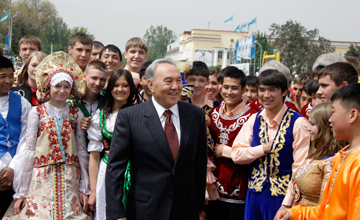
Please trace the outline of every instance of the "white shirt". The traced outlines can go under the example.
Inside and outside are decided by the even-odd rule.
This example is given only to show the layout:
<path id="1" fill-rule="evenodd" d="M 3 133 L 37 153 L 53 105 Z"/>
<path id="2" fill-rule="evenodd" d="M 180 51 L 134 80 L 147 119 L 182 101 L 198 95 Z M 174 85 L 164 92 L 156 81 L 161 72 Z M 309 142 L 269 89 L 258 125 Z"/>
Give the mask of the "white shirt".
<path id="1" fill-rule="evenodd" d="M 21 114 L 21 133 L 20 133 L 18 146 L 27 144 L 26 143 L 26 126 L 28 117 L 28 113 L 31 108 L 31 105 L 26 98 L 21 97 L 21 105 L 22 109 Z M 4 120 L 5 120 L 6 122 L 9 108 L 9 95 L 4 96 L 0 97 L 0 113 Z M 13 168 L 14 164 L 11 163 L 12 159 L 13 159 L 9 152 L 6 152 L 0 159 L 0 172 L 4 169 L 8 167 L 15 169 Z M 17 147 L 16 154 L 20 152 L 17 150 L 21 148 Z"/>
<path id="2" fill-rule="evenodd" d="M 180 139 L 181 135 L 180 124 L 179 111 L 178 104 L 176 104 L 169 109 L 166 109 L 155 100 L 153 96 L 152 95 L 152 100 L 159 117 L 161 124 L 164 130 L 164 128 L 166 119 L 167 119 L 164 113 L 167 110 L 171 110 L 172 112 L 171 118 L 175 127 L 177 133 L 179 146 L 180 146 Z"/>
<path id="3" fill-rule="evenodd" d="M 91 116 L 92 118 L 95 115 L 99 101 L 99 99 L 95 101 L 91 104 L 83 100 L 82 100 L 88 112 Z"/>

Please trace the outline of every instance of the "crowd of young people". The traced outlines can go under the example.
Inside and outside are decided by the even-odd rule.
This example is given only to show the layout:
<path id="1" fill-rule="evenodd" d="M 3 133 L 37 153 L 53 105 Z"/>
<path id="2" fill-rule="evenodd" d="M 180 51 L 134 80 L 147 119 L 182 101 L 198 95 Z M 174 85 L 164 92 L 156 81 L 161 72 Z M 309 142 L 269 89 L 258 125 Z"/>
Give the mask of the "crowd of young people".
<path id="1" fill-rule="evenodd" d="M 201 61 L 176 63 L 178 68 L 169 60 L 147 61 L 148 47 L 142 39 L 135 37 L 128 40 L 123 54 L 117 46 L 110 44 L 105 46 L 82 33 L 76 33 L 69 41 L 68 53 L 61 51 L 47 55 L 41 52 L 41 42 L 36 36 L 26 35 L 19 42 L 19 52 L 24 64 L 20 69 L 15 70 L 11 61 L 0 55 L 0 198 L 0 210 L 2 219 L 111 219 L 115 216 L 119 219 L 147 219 L 164 209 L 162 202 L 147 208 L 153 212 L 146 217 L 144 210 L 132 210 L 138 207 L 127 201 L 127 195 L 141 202 L 150 202 L 155 195 L 141 190 L 138 197 L 133 191 L 143 183 L 137 172 L 140 165 L 130 157 L 121 173 L 121 194 L 107 192 L 110 173 L 117 165 L 112 149 L 125 144 L 112 142 L 113 132 L 120 135 L 121 128 L 116 128 L 125 115 L 118 112 L 148 106 L 140 103 L 151 101 L 157 110 L 162 106 L 173 111 L 172 120 L 159 115 L 167 136 L 167 123 L 174 124 L 178 148 L 182 146 L 184 129 L 179 114 L 168 102 L 176 104 L 178 100 L 190 103 L 197 112 L 198 117 L 204 117 L 206 124 L 206 154 L 198 156 L 202 146 L 193 147 L 199 158 L 207 157 L 207 163 L 202 159 L 195 163 L 201 174 L 198 179 L 204 181 L 192 193 L 204 198 L 188 197 L 198 209 L 200 219 L 313 219 L 357 219 L 360 215 L 358 186 L 360 182 L 359 174 L 360 106 L 360 88 L 357 68 L 359 61 L 332 53 L 324 54 L 318 57 L 314 64 L 312 73 L 299 73 L 293 81 L 290 70 L 279 61 L 269 61 L 260 69 L 258 77 L 246 75 L 236 67 L 209 68 Z M 175 202 L 175 195 L 169 193 L 168 197 L 174 198 L 166 219 L 180 219 L 174 213 L 190 204 Z M 166 137 L 175 165 L 169 172 L 169 178 L 178 173 L 177 150 L 174 157 L 173 139 Z M 112 201 L 118 199 L 131 215 L 114 212 Z M 140 128 L 135 124 L 126 125 L 130 132 Z M 202 122 L 199 122 L 199 141 L 202 145 Z M 206 178 L 202 179 L 203 170 L 207 165 Z M 147 138 L 141 144 L 153 143 Z M 177 187 L 172 179 L 169 187 Z M 123 69 L 123 55 L 127 62 Z M 109 157 L 111 166 L 107 170 Z M 162 84 L 156 78 L 161 76 Z"/>

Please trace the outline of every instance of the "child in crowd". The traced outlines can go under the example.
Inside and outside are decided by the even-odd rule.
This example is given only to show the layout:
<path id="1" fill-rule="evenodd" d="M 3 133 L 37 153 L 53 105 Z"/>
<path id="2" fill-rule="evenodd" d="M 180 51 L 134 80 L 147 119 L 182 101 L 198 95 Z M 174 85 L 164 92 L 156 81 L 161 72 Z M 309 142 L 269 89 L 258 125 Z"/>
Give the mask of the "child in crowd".
<path id="1" fill-rule="evenodd" d="M 209 99 L 207 94 L 205 88 L 208 84 L 209 78 L 209 70 L 207 66 L 204 62 L 198 61 L 194 61 L 191 69 L 186 73 L 185 74 L 185 79 L 187 83 L 194 85 L 194 94 L 192 99 L 192 103 L 204 109 L 206 115 L 214 108 L 220 105 L 220 103 L 216 101 L 212 101 Z"/>
<path id="2" fill-rule="evenodd" d="M 244 219 L 245 197 L 246 195 L 249 165 L 236 165 L 231 159 L 231 148 L 236 137 L 245 122 L 249 119 L 251 115 L 257 112 L 245 103 L 243 99 L 243 95 L 245 91 L 247 82 L 245 74 L 236 67 L 226 67 L 220 72 L 223 72 L 223 81 L 221 90 L 224 100 L 219 107 L 214 108 L 210 113 L 210 123 L 209 128 L 215 144 L 214 153 L 216 157 L 215 162 L 216 169 L 214 170 L 214 174 L 217 180 L 216 182 L 217 188 L 220 198 L 215 201 L 210 201 L 206 211 L 207 219 Z"/>
<path id="3" fill-rule="evenodd" d="M 301 110 L 300 113 L 307 119 L 309 119 L 309 113 L 312 108 L 318 104 L 322 103 L 320 97 L 316 94 L 319 88 L 318 80 L 310 80 L 304 87 L 303 93 L 305 90 L 305 93 L 311 97 L 311 101 L 304 105 Z M 310 98 L 305 98 L 308 99 Z M 307 95 L 306 97 L 308 97 Z"/>
<path id="4" fill-rule="evenodd" d="M 134 84 L 131 73 L 127 70 L 117 69 L 110 77 L 109 83 L 107 87 L 102 108 L 96 111 L 96 112 L 92 119 L 90 127 L 87 132 L 89 141 L 88 150 L 90 152 L 89 167 L 89 172 L 91 193 L 89 199 L 89 206 L 92 211 L 96 211 L 95 215 L 95 219 L 105 219 L 106 217 L 105 177 L 107 160 L 113 132 L 118 112 L 120 110 L 133 105 L 135 99 L 139 104 L 140 100 L 140 97 Z M 125 174 L 124 192 L 127 192 L 130 182 L 130 166 L 128 163 L 128 168 Z M 126 193 L 124 193 L 123 202 L 125 206 Z"/>
<path id="5" fill-rule="evenodd" d="M 220 93 L 221 88 L 221 84 L 217 81 L 217 76 L 220 71 L 221 70 L 217 67 L 213 68 L 210 68 L 209 71 L 209 83 L 207 87 L 206 85 L 206 90 L 208 94 L 208 98 L 211 100 L 221 102 L 223 101 L 223 99 Z"/>
<path id="6" fill-rule="evenodd" d="M 14 193 L 12 186 L 14 171 L 16 165 L 13 158 L 20 152 L 19 149 L 26 144 L 26 125 L 28 118 L 28 113 L 31 108 L 30 103 L 25 98 L 9 90 L 15 81 L 14 76 L 14 67 L 12 62 L 8 59 L 6 57 L 0 56 L 0 82 L 1 86 L 0 91 L 0 101 L 1 105 L 0 116 L 0 218 L 3 217 L 12 200 L 12 196 Z"/>
<path id="7" fill-rule="evenodd" d="M 325 189 L 319 206 L 303 206 L 299 205 L 287 210 L 280 211 L 277 219 L 285 220 L 290 219 L 298 220 L 299 219 L 314 219 L 322 220 L 345 219 L 352 220 L 359 219 L 360 213 L 360 193 L 359 189 L 360 185 L 360 100 L 360 84 L 357 83 L 341 88 L 334 92 L 331 98 L 332 106 L 332 115 L 329 121 L 332 128 L 334 139 L 346 141 L 350 144 L 341 150 L 335 157 L 332 166 L 332 170 Z"/>
<path id="8" fill-rule="evenodd" d="M 300 111 L 302 107 L 300 103 L 302 93 L 304 85 L 311 79 L 311 74 L 306 72 L 302 72 L 304 73 L 301 73 L 295 78 L 293 88 L 294 103 L 298 111 Z"/>
<path id="9" fill-rule="evenodd" d="M 258 98 L 257 96 L 256 81 L 257 77 L 255 76 L 246 76 L 246 85 L 245 96 L 248 97 L 249 101 L 252 102 Z"/>
<path id="10" fill-rule="evenodd" d="M 39 219 L 91 219 L 91 215 L 88 213 L 87 202 L 90 193 L 88 171 L 88 154 L 86 150 L 85 133 L 80 127 L 80 121 L 83 116 L 82 112 L 66 103 L 67 98 L 73 98 L 76 94 L 80 96 L 86 92 L 80 68 L 70 56 L 64 52 L 57 52 L 48 56 L 40 63 L 36 73 L 36 81 L 40 97 L 49 101 L 30 110 L 28 120 L 26 134 L 27 140 L 20 150 L 20 154 L 16 155 L 14 170 L 15 175 L 13 185 L 15 192 L 13 204 L 7 211 L 4 219 L 27 219 L 31 217 Z"/>
<path id="11" fill-rule="evenodd" d="M 305 84 L 303 88 L 301 93 L 300 104 L 301 109 L 307 104 L 312 102 L 312 95 L 310 91 L 310 86 L 311 88 L 312 82 L 314 80 L 310 80 L 309 82 Z M 301 114 L 301 111 L 300 112 Z"/>
<path id="12" fill-rule="evenodd" d="M 141 66 L 139 76 L 140 74 L 140 85 L 141 85 L 143 90 L 140 93 L 142 100 L 142 102 L 145 101 L 149 100 L 152 96 L 152 94 L 149 88 L 148 89 L 147 81 L 146 77 L 145 72 L 147 68 L 147 67 L 151 65 L 153 61 L 147 61 Z"/>
<path id="13" fill-rule="evenodd" d="M 37 98 L 36 94 L 37 88 L 35 79 L 35 75 L 37 68 L 39 64 L 46 56 L 46 54 L 40 51 L 36 51 L 31 54 L 26 61 L 17 77 L 18 77 L 17 83 L 16 87 L 11 88 L 11 90 L 19 94 L 23 97 L 27 99 L 32 106 L 36 106 L 39 105 L 39 101 Z"/>
<path id="14" fill-rule="evenodd" d="M 333 138 L 333 133 L 332 133 L 329 120 L 332 113 L 331 105 L 330 101 L 325 103 L 322 103 L 314 107 L 310 112 L 308 131 L 310 132 L 311 138 L 311 147 L 305 161 L 297 170 L 292 177 L 286 197 L 285 197 L 280 210 L 290 208 L 294 205 L 311 206 L 315 206 L 320 205 L 322 195 L 331 172 L 334 155 L 346 145 L 346 141 L 340 141 Z"/>
<path id="15" fill-rule="evenodd" d="M 321 70 L 318 75 L 319 84 L 320 86 L 318 92 L 317 90 L 317 95 L 321 97 L 321 102 L 329 102 L 332 95 L 336 90 L 344 86 L 354 83 L 358 83 L 358 77 L 356 69 L 350 64 L 346 62 L 338 62 L 327 66 L 322 69 Z"/>

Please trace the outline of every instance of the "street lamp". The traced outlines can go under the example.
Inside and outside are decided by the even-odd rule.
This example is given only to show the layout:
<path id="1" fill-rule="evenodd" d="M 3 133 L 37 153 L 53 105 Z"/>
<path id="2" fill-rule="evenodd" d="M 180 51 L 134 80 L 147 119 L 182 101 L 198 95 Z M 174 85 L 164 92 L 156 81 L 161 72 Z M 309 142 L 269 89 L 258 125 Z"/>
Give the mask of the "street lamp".
<path id="1" fill-rule="evenodd" d="M 230 57 L 229 55 L 230 61 L 230 66 L 232 63 L 233 58 L 233 54 L 232 47 L 234 45 L 232 45 L 234 41 L 234 39 L 231 39 L 230 42 L 231 42 L 230 47 Z"/>
<path id="2" fill-rule="evenodd" d="M 261 49 L 260 58 L 260 69 L 262 65 L 262 47 L 260 43 L 259 44 L 258 40 L 253 41 L 258 45 L 259 45 Z"/>
<path id="3" fill-rule="evenodd" d="M 13 18 L 21 14 L 22 13 L 18 11 L 12 16 L 10 16 L 10 8 L 9 10 L 9 15 L 10 19 L 9 24 L 9 32 L 8 30 L 9 36 L 9 50 L 8 48 L 9 52 L 11 48 L 12 36 L 12 32 Z M 4 10 L 3 11 L 4 13 L 8 13 Z"/>

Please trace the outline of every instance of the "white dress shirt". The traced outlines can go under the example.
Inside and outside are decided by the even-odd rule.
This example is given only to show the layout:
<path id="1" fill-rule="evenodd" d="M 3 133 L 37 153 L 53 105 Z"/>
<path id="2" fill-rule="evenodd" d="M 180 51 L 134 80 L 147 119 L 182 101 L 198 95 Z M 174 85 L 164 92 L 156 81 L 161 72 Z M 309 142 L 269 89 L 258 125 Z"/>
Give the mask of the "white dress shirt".
<path id="1" fill-rule="evenodd" d="M 177 133 L 179 146 L 180 146 L 180 139 L 181 135 L 180 122 L 179 111 L 178 104 L 173 105 L 171 108 L 167 109 L 166 109 L 155 100 L 153 96 L 152 95 L 152 100 L 159 117 L 161 124 L 164 130 L 164 128 L 166 119 L 167 119 L 164 113 L 167 110 L 171 110 L 172 112 L 171 118 L 174 125 Z"/>

